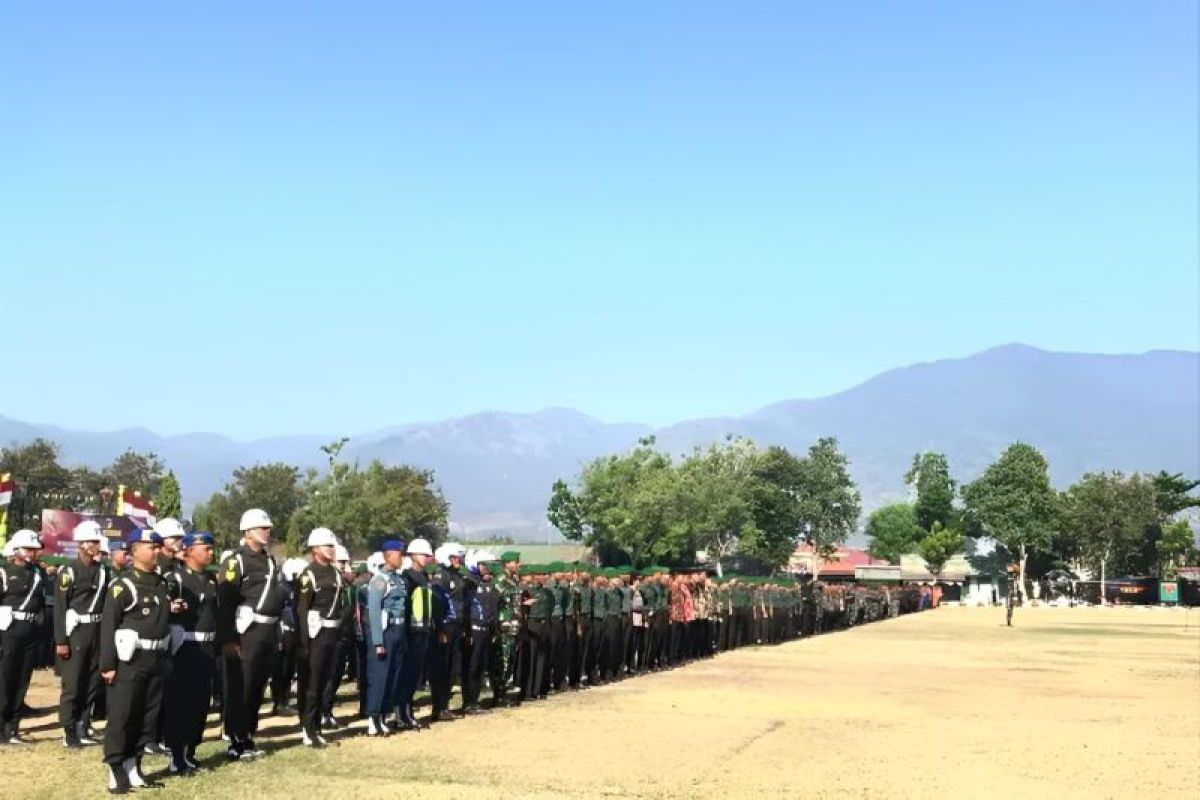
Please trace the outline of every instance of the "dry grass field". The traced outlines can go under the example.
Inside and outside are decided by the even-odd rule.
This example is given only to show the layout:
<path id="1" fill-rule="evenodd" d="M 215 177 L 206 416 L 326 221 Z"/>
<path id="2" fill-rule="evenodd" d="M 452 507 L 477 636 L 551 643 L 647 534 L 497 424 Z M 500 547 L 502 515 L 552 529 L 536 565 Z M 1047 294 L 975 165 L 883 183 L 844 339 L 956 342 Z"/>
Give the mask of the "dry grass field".
<path id="1" fill-rule="evenodd" d="M 1018 610 L 1015 628 L 1005 628 L 1002 609 L 943 609 L 777 647 L 744 650 L 695 665 L 383 740 L 346 736 L 335 749 L 314 753 L 296 745 L 294 721 L 267 718 L 265 744 L 276 753 L 254 764 L 222 765 L 217 741 L 200 751 L 214 770 L 194 779 L 167 779 L 168 789 L 140 794 L 158 798 L 506 798 L 830 797 L 839 798 L 1182 798 L 1195 795 L 1200 751 L 1200 610 L 1099 608 Z M 53 716 L 47 712 L 28 725 L 38 743 L 28 747 L 0 749 L 0 798 L 105 797 L 98 749 L 70 754 L 59 745 Z M 51 705 L 50 676 L 40 673 L 31 701 L 37 708 Z M 165 768 L 164 757 L 146 759 L 150 772 Z"/>

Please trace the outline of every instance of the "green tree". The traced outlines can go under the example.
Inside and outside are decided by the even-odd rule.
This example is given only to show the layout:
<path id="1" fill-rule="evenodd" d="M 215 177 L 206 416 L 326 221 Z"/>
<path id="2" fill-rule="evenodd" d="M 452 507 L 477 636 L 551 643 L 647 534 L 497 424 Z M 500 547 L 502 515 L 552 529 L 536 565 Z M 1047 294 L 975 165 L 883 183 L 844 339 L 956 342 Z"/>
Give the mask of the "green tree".
<path id="1" fill-rule="evenodd" d="M 308 534 L 315 526 L 331 528 L 351 552 L 360 554 L 376 548 L 383 539 L 397 536 L 426 538 L 435 546 L 445 539 L 448 527 L 449 506 L 431 472 L 408 466 L 389 467 L 376 460 L 365 469 L 340 463 L 319 479 L 310 475 L 304 490 L 306 501 L 289 519 L 287 525 L 287 540 L 292 551 L 302 550 Z"/>
<path id="2" fill-rule="evenodd" d="M 753 443 L 743 438 L 730 438 L 705 450 L 698 449 L 679 466 L 679 501 L 690 535 L 692 549 L 705 551 L 717 564 L 718 574 L 722 574 L 721 561 L 737 552 L 744 541 L 761 550 L 762 544 L 756 525 L 754 491 L 756 480 L 754 469 L 759 454 Z"/>
<path id="3" fill-rule="evenodd" d="M 814 579 L 818 578 L 820 559 L 829 559 L 843 543 L 854 529 L 861 511 L 861 496 L 849 473 L 849 460 L 839 451 L 837 438 L 825 437 L 809 448 L 807 456 L 802 460 L 799 472 L 798 519 L 801 540 L 810 545 L 814 552 Z"/>
<path id="4" fill-rule="evenodd" d="M 948 460 L 943 453 L 925 452 L 914 455 L 912 465 L 905 477 L 906 484 L 915 489 L 914 510 L 917 524 L 925 531 L 932 531 L 934 523 L 939 523 L 944 527 L 956 525 L 957 518 L 953 505 L 957 485 L 950 475 Z"/>
<path id="5" fill-rule="evenodd" d="M 181 491 L 179 483 L 173 471 L 169 471 L 162 481 L 158 494 L 155 499 L 157 517 L 162 518 L 171 517 L 178 518 L 182 515 L 181 500 Z"/>
<path id="6" fill-rule="evenodd" d="M 866 534 L 869 540 L 868 550 L 873 557 L 897 564 L 902 556 L 914 551 L 924 532 L 917 523 L 916 511 L 910 503 L 894 503 L 877 509 L 870 514 L 866 527 Z"/>
<path id="7" fill-rule="evenodd" d="M 742 552 L 772 566 L 778 567 L 786 563 L 795 550 L 800 535 L 800 506 L 798 495 L 803 467 L 802 460 L 783 447 L 772 446 L 758 455 L 754 468 L 755 481 L 751 488 L 755 524 L 753 530 L 747 531 L 741 543 Z"/>
<path id="8" fill-rule="evenodd" d="M 25 445 L 14 443 L 0 450 L 0 474 L 11 473 L 16 487 L 8 512 L 9 517 L 8 526 L 10 531 L 25 527 L 38 528 L 42 508 L 61 508 L 68 504 L 63 501 L 73 494 L 72 473 L 58 462 L 59 448 L 57 443 L 41 438 L 37 438 Z"/>
<path id="9" fill-rule="evenodd" d="M 114 485 L 123 485 L 129 489 L 141 492 L 144 497 L 154 497 L 159 494 L 165 468 L 161 459 L 153 453 L 141 453 L 129 447 L 125 452 L 118 456 L 103 472 Z"/>
<path id="10" fill-rule="evenodd" d="M 970 519 L 1018 558 L 1019 586 L 1023 602 L 1028 599 L 1026 584 L 1026 566 L 1031 552 L 1044 550 L 1051 542 L 1057 510 L 1057 497 L 1050 484 L 1047 461 L 1035 447 L 1019 442 L 1012 445 L 975 481 L 963 487 L 962 496 Z"/>
<path id="11" fill-rule="evenodd" d="M 1119 471 L 1105 473 L 1087 473 L 1063 494 L 1061 506 L 1062 528 L 1076 540 L 1086 564 L 1099 572 L 1101 598 L 1104 603 L 1107 572 L 1114 564 L 1120 566 L 1136 547 L 1145 528 L 1155 522 L 1155 487 L 1153 481 L 1138 475 L 1126 476 Z"/>
<path id="12" fill-rule="evenodd" d="M 1200 498 L 1192 493 L 1200 484 L 1200 480 L 1190 479 L 1179 473 L 1161 471 L 1152 477 L 1155 488 L 1156 520 L 1145 527 L 1135 552 L 1131 556 L 1128 567 L 1131 572 L 1137 574 L 1149 574 L 1161 577 L 1160 568 L 1165 565 L 1160 556 L 1159 542 L 1164 537 L 1166 528 L 1175 516 L 1186 510 L 1200 506 Z"/>
<path id="13" fill-rule="evenodd" d="M 1157 574 L 1169 580 L 1177 576 L 1179 568 L 1189 560 L 1197 559 L 1195 532 L 1187 520 L 1179 519 L 1168 524 L 1163 530 L 1162 536 L 1157 543 L 1158 563 Z"/>
<path id="14" fill-rule="evenodd" d="M 683 509 L 679 475 L 669 454 L 658 451 L 653 437 L 646 437 L 628 453 L 599 457 L 583 467 L 574 490 L 561 480 L 556 481 L 547 509 L 547 518 L 568 538 L 581 541 L 607 558 L 608 554 L 617 555 L 636 565 L 644 565 L 652 559 L 679 558 L 688 549 L 692 531 Z"/>
<path id="15" fill-rule="evenodd" d="M 933 575 L 935 580 L 939 579 L 946 563 L 955 555 L 961 551 L 965 542 L 965 538 L 962 533 L 955 529 L 943 527 L 941 522 L 934 521 L 933 530 L 918 543 L 918 551 L 926 563 L 929 572 Z"/>

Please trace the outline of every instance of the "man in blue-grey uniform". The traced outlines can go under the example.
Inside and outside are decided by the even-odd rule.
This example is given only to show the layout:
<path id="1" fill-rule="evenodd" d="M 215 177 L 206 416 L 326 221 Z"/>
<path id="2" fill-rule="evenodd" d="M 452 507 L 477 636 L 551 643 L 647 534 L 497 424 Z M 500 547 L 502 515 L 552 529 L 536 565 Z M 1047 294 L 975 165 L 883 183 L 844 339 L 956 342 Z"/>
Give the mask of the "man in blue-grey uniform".
<path id="1" fill-rule="evenodd" d="M 366 663 L 367 687 L 365 702 L 368 736 L 386 735 L 389 731 L 383 722 L 382 715 L 388 710 L 396 707 L 399 694 L 399 679 L 406 644 L 405 623 L 406 583 L 401 574 L 405 546 L 402 541 L 392 539 L 382 544 L 383 566 L 367 583 L 365 606 L 362 610 L 362 624 L 365 643 L 362 656 Z"/>

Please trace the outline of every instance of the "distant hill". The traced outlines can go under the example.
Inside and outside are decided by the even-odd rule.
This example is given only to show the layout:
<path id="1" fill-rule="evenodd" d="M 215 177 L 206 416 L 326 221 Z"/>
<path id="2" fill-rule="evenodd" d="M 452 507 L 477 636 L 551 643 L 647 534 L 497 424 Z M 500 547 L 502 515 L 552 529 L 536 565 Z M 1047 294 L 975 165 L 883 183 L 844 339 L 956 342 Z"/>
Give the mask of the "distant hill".
<path id="1" fill-rule="evenodd" d="M 499 533 L 546 542 L 545 504 L 554 478 L 573 477 L 588 459 L 631 446 L 641 436 L 654 432 L 662 445 L 681 453 L 734 432 L 764 444 L 780 444 L 800 452 L 822 435 L 836 435 L 850 457 L 868 509 L 905 494 L 902 478 L 915 452 L 927 449 L 946 451 L 957 479 L 972 480 L 1010 442 L 1020 439 L 1041 448 L 1051 463 L 1053 479 L 1060 487 L 1095 469 L 1200 471 L 1200 353 L 1158 350 L 1138 355 L 1104 355 L 1048 352 L 1022 345 L 1006 345 L 965 358 L 919 364 L 888 371 L 846 391 L 823 398 L 781 401 L 744 416 L 687 421 L 658 430 L 639 424 L 607 424 L 570 409 L 553 408 L 533 413 L 486 412 L 434 423 L 405 425 L 355 436 L 345 452 L 351 457 L 410 463 L 434 469 L 451 503 L 457 535 L 478 537 Z M 102 466 L 129 446 L 158 453 L 178 473 L 189 505 L 221 487 L 236 466 L 280 459 L 303 467 L 323 464 L 318 447 L 335 435 L 278 437 L 241 443 L 212 433 L 162 437 L 143 429 L 93 434 L 0 418 L 0 442 L 27 441 L 39 435 L 59 441 L 66 461 Z"/>

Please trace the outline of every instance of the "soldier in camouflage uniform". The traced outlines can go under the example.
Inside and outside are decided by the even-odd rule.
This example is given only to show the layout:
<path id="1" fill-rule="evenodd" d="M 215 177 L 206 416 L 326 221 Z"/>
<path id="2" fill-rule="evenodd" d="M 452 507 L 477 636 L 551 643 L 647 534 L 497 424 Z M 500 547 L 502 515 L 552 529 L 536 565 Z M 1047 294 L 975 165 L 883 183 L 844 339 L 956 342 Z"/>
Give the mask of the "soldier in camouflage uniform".
<path id="1" fill-rule="evenodd" d="M 503 566 L 503 572 L 496 580 L 496 587 L 499 594 L 499 612 L 500 628 L 499 641 L 491 650 L 488 668 L 489 682 L 492 693 L 492 708 L 511 704 L 508 694 L 517 673 L 516 665 L 522 614 L 520 580 L 517 573 L 520 565 L 520 553 L 516 551 L 506 551 L 499 556 Z"/>

